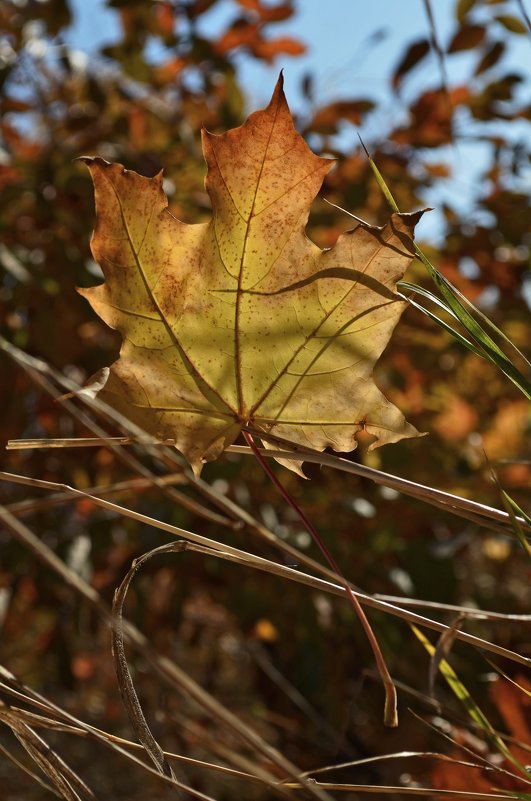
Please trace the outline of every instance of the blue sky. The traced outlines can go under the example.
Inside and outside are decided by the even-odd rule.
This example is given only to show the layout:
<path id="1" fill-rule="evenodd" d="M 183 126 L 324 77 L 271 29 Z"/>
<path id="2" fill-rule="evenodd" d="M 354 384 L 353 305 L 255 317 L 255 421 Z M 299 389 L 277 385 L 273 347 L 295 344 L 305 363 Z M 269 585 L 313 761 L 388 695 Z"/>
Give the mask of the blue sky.
<path id="1" fill-rule="evenodd" d="M 297 37 L 307 45 L 307 53 L 301 57 L 281 57 L 275 64 L 268 66 L 243 54 L 237 55 L 240 79 L 246 93 L 249 111 L 267 104 L 280 68 L 284 68 L 286 94 L 293 110 L 301 106 L 300 84 L 302 76 L 309 71 L 315 76 L 314 93 L 318 105 L 341 98 L 378 97 L 383 103 L 377 112 L 370 115 L 360 132 L 369 144 L 404 114 L 407 99 L 416 96 L 420 88 L 437 86 L 441 80 L 437 59 L 432 53 L 411 76 L 404 87 L 402 100 L 393 95 L 389 87 L 389 76 L 409 42 L 428 35 L 429 27 L 423 0 L 298 0 L 296 16 L 271 28 L 271 35 L 289 35 Z M 446 201 L 466 214 L 471 214 L 470 198 L 488 154 L 486 146 L 460 144 L 457 148 L 448 148 L 444 156 L 452 168 L 453 177 L 443 183 L 439 182 L 435 194 L 426 196 L 425 201 L 436 208 Z M 117 14 L 106 10 L 104 0 L 73 0 L 75 21 L 68 37 L 68 44 L 90 53 L 121 38 Z M 236 15 L 238 7 L 234 0 L 222 0 L 201 18 L 204 33 L 215 38 Z M 455 26 L 454 14 L 455 0 L 436 0 L 432 3 L 438 35 L 443 46 L 449 41 Z M 531 38 L 514 36 L 510 55 L 512 66 L 527 75 L 526 91 L 528 98 L 531 79 Z M 448 64 L 450 79 L 458 81 L 469 74 L 469 55 L 465 53 L 451 59 Z M 442 229 L 441 215 L 437 211 L 425 216 L 420 233 L 425 238 L 438 238 Z M 524 122 L 511 127 L 514 137 L 531 141 L 531 124 Z M 341 142 L 346 149 L 357 141 L 356 128 L 346 123 Z M 517 0 L 507 0 L 502 12 L 519 15 Z M 527 187 L 531 189 L 531 169 L 527 178 Z M 378 40 L 373 37 L 377 31 L 382 34 Z"/>
<path id="2" fill-rule="evenodd" d="M 298 0 L 296 16 L 270 28 L 271 35 L 291 35 L 301 39 L 308 47 L 307 53 L 302 57 L 284 57 L 270 67 L 243 55 L 238 57 L 244 76 L 244 82 L 250 104 L 254 107 L 267 101 L 281 66 L 285 68 L 286 91 L 293 96 L 297 96 L 301 76 L 309 70 L 318 74 L 316 90 L 321 102 L 329 98 L 361 92 L 384 94 L 390 69 L 396 62 L 404 42 L 427 34 L 428 27 L 421 0 L 326 0 Z M 116 14 L 106 9 L 104 0 L 73 0 L 75 21 L 68 38 L 69 43 L 83 50 L 92 51 L 101 45 L 118 39 L 120 35 L 119 23 Z M 238 5 L 232 0 L 222 0 L 201 18 L 202 30 L 214 38 L 237 13 Z M 450 28 L 452 0 L 438 0 L 435 4 L 440 10 L 446 7 L 446 12 L 439 15 L 438 26 L 442 34 L 447 35 Z M 371 45 L 369 39 L 376 31 L 385 31 L 386 37 L 378 45 Z"/>
<path id="3" fill-rule="evenodd" d="M 298 0 L 296 16 L 270 28 L 270 35 L 290 35 L 301 39 L 307 46 L 307 53 L 301 57 L 283 57 L 270 67 L 242 54 L 238 58 L 250 105 L 255 107 L 267 102 L 280 67 L 285 67 L 286 92 L 297 99 L 301 76 L 309 70 L 317 75 L 316 93 L 321 103 L 342 96 L 364 93 L 389 97 L 388 78 L 390 71 L 397 62 L 406 43 L 428 35 L 429 29 L 423 0 Z M 105 0 L 71 0 L 76 17 L 68 38 L 71 44 L 88 52 L 120 38 L 119 22 L 116 13 L 105 8 Z M 221 0 L 201 18 L 202 30 L 214 38 L 238 12 L 236 0 Z M 432 4 L 438 35 L 443 45 L 448 41 L 455 27 L 454 14 L 455 0 L 436 0 Z M 511 55 L 513 64 L 522 68 L 531 79 L 531 43 L 529 37 L 512 37 Z M 439 74 L 435 56 L 422 62 L 422 83 L 437 83 Z M 450 74 L 456 78 L 468 59 L 465 53 L 450 64 Z M 507 0 L 502 11 L 519 16 L 517 0 Z M 370 38 L 378 30 L 386 35 L 377 43 L 371 43 Z"/>

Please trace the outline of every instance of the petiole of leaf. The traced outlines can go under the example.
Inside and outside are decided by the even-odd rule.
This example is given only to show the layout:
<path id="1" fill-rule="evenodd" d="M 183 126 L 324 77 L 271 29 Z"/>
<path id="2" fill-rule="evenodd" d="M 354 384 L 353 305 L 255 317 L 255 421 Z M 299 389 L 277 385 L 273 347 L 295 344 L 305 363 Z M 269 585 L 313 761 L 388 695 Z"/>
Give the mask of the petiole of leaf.
<path id="1" fill-rule="evenodd" d="M 370 644 L 385 691 L 384 725 L 395 728 L 398 724 L 396 689 L 386 664 L 377 639 L 358 599 L 351 589 L 349 584 L 332 554 L 307 516 L 278 479 L 256 445 L 252 436 L 249 432 L 243 430 L 243 436 L 262 468 L 284 499 L 298 516 L 315 543 L 321 551 L 331 569 L 335 572 L 346 591 L 351 604 L 358 617 Z"/>

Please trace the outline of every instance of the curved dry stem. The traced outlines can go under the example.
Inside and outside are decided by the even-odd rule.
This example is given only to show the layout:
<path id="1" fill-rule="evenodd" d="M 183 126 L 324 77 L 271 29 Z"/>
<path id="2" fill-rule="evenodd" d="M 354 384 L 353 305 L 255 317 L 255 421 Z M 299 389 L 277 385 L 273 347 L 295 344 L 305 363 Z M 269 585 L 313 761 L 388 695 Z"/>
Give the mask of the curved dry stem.
<path id="1" fill-rule="evenodd" d="M 292 770 L 287 770 L 288 761 L 272 746 L 267 743 L 256 731 L 241 720 L 206 691 L 172 661 L 166 657 L 161 656 L 152 650 L 146 637 L 129 621 L 123 620 L 123 635 L 125 640 L 139 652 L 164 684 L 177 690 L 196 702 L 208 715 L 225 726 L 242 742 L 252 747 L 284 776 L 288 774 L 296 778 L 300 772 L 293 766 Z M 44 564 L 51 569 L 73 590 L 88 603 L 93 606 L 107 623 L 112 626 L 112 611 L 93 588 L 82 577 L 70 570 L 60 558 L 25 526 L 4 508 L 0 506 L 0 520 L 17 538 L 26 547 Z M 279 780 L 267 770 L 256 764 L 254 773 L 271 787 L 277 787 Z M 323 801 L 332 801 L 328 795 L 316 789 L 309 782 L 308 791 Z M 157 772 L 144 763 L 140 763 L 145 769 L 149 769 L 163 780 L 179 786 L 174 780 Z M 208 553 L 214 553 L 209 547 Z"/>
<path id="2" fill-rule="evenodd" d="M 123 603 L 131 580 L 137 569 L 136 559 L 131 569 L 114 594 L 112 609 L 113 618 L 112 623 L 112 652 L 120 693 L 132 726 L 140 742 L 160 773 L 171 778 L 175 779 L 175 775 L 162 750 L 152 733 L 143 713 L 131 676 L 126 659 L 123 639 Z"/>
<path id="3" fill-rule="evenodd" d="M 314 776 L 333 771 L 391 760 L 417 758 L 421 758 L 432 759 L 474 768 L 483 769 L 485 765 L 470 761 L 459 760 L 439 752 L 402 751 L 398 752 L 374 756 L 326 766 L 313 770 L 308 771 L 303 775 Z M 497 769 L 494 765 L 489 767 L 493 772 Z"/>
<path id="4" fill-rule="evenodd" d="M 165 772 L 164 768 L 171 770 L 165 759 L 163 751 L 153 737 L 143 714 L 132 680 L 125 655 L 122 611 L 125 598 L 131 582 L 140 568 L 154 556 L 172 553 L 180 553 L 195 548 L 193 544 L 183 541 L 177 541 L 154 549 L 135 559 L 130 569 L 116 591 L 113 606 L 113 649 L 115 656 L 115 666 L 122 696 L 132 724 L 139 738 L 154 762 L 158 765 L 161 772 Z M 284 769 L 288 776 L 295 779 L 300 776 L 300 771 L 287 759 L 277 754 L 276 764 Z M 323 801 L 331 801 L 326 794 L 316 791 L 314 784 L 303 780 L 301 785 Z M 263 742 L 259 741 L 256 735 L 250 729 L 251 740 L 257 749 L 263 752 Z M 275 785 L 280 794 L 284 796 L 284 785 Z M 216 551 L 208 548 L 208 552 L 218 555 Z"/>

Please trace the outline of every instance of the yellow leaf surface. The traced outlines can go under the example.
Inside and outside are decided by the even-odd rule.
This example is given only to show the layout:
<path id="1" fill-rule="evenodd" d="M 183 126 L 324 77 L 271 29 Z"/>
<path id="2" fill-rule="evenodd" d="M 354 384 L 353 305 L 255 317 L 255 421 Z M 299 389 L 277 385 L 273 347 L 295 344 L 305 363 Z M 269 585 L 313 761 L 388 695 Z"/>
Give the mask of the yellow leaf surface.
<path id="1" fill-rule="evenodd" d="M 173 440 L 197 472 L 204 461 L 216 458 L 238 435 L 243 425 L 321 450 L 350 451 L 356 447 L 356 433 L 363 429 L 376 437 L 375 446 L 418 434 L 375 385 L 371 372 L 405 306 L 394 291 L 413 255 L 412 231 L 420 215 L 394 215 L 383 229 L 361 224 L 340 237 L 333 249 L 322 251 L 304 235 L 310 205 L 333 161 L 315 156 L 294 128 L 280 78 L 268 108 L 252 114 L 242 126 L 218 136 L 203 131 L 203 147 L 208 168 L 206 187 L 212 202 L 212 219 L 208 224 L 184 225 L 170 214 L 160 174 L 150 179 L 98 158 L 86 160 L 95 182 L 97 221 L 91 247 L 105 274 L 105 284 L 81 291 L 104 322 L 122 334 L 123 345 L 100 397 L 153 436 Z"/>

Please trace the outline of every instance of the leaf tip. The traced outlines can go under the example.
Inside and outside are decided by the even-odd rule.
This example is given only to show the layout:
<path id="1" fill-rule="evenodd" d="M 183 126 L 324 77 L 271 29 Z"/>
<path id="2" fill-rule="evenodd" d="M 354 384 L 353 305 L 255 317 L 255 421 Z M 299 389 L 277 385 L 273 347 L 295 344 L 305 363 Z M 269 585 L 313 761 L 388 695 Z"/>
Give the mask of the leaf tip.
<path id="1" fill-rule="evenodd" d="M 399 214 L 400 218 L 407 227 L 413 230 L 421 219 L 425 213 L 434 210 L 431 208 L 427 207 L 413 212 L 400 212 Z"/>
<path id="2" fill-rule="evenodd" d="M 194 479 L 199 479 L 204 465 L 206 460 L 202 459 L 197 459 L 191 460 L 188 456 L 190 466 L 194 475 Z"/>
<path id="3" fill-rule="evenodd" d="M 283 103 L 287 106 L 287 101 L 285 96 L 284 87 L 284 73 L 281 69 L 273 92 L 269 106 Z"/>
<path id="4" fill-rule="evenodd" d="M 74 162 L 81 162 L 85 164 L 89 165 L 94 161 L 94 157 L 90 156 L 86 156 L 85 155 L 74 158 L 72 161 Z"/>
<path id="5" fill-rule="evenodd" d="M 112 166 L 111 163 L 101 157 L 97 156 L 81 156 L 74 159 L 73 161 L 79 161 L 87 165 L 89 169 L 93 166 L 97 166 L 106 167 Z"/>
<path id="6" fill-rule="evenodd" d="M 361 145 L 367 157 L 371 162 L 373 160 L 372 159 L 368 150 L 361 136 L 358 131 L 357 135 L 359 139 Z"/>

